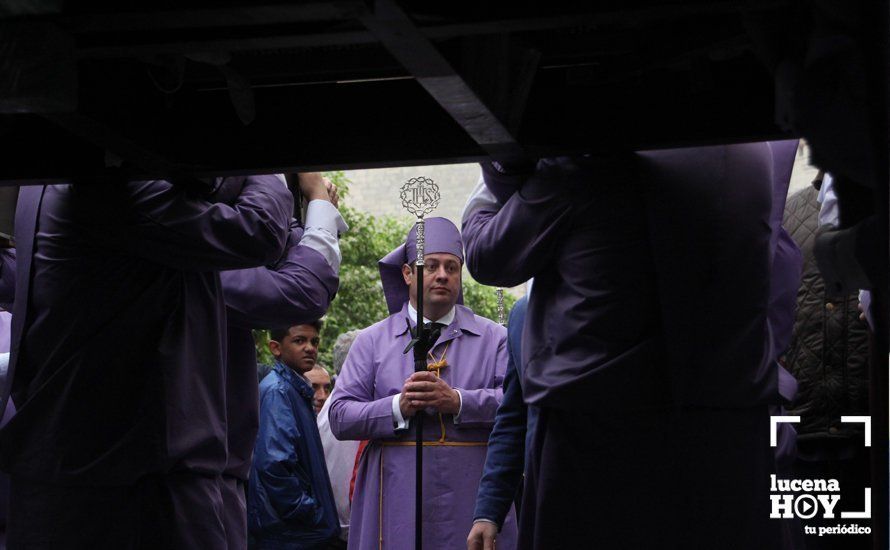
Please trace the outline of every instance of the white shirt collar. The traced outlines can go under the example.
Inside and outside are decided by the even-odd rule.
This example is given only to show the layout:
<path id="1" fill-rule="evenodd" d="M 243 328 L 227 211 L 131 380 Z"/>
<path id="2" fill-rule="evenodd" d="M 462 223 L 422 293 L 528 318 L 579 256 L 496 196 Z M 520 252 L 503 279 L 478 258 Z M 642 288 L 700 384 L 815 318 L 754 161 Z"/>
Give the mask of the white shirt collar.
<path id="1" fill-rule="evenodd" d="M 452 306 L 452 309 L 445 315 L 439 319 L 434 322 L 441 323 L 447 326 L 451 324 L 455 316 L 455 312 L 456 308 Z M 410 320 L 416 324 L 417 316 L 417 312 L 410 302 L 408 304 L 408 313 Z M 430 322 L 430 318 L 424 317 L 424 322 Z"/>

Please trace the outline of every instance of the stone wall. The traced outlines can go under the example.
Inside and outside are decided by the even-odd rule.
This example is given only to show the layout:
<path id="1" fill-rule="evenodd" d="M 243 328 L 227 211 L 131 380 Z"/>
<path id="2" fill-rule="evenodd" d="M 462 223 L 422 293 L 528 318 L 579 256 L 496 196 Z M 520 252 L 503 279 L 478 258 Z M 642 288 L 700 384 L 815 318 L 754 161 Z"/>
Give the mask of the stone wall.
<path id="1" fill-rule="evenodd" d="M 439 208 L 431 215 L 446 217 L 460 227 L 461 213 L 468 196 L 478 181 L 480 171 L 477 164 L 456 164 L 431 166 L 349 171 L 345 174 L 353 181 L 348 202 L 353 207 L 376 215 L 389 214 L 410 219 L 414 219 L 402 209 L 399 194 L 400 187 L 411 177 L 423 176 L 431 178 L 439 185 L 442 198 Z M 809 165 L 809 150 L 805 143 L 801 144 L 796 159 L 789 194 L 806 187 L 816 177 L 817 169 Z"/>
<path id="2" fill-rule="evenodd" d="M 345 174 L 351 179 L 352 183 L 347 201 L 353 207 L 377 215 L 388 214 L 409 219 L 415 219 L 401 207 L 400 192 L 401 186 L 412 177 L 424 176 L 433 179 L 439 187 L 441 196 L 440 206 L 430 215 L 446 217 L 460 227 L 460 219 L 463 208 L 470 193 L 478 181 L 480 173 L 478 164 L 459 164 L 455 165 L 445 165 L 349 171 Z"/>

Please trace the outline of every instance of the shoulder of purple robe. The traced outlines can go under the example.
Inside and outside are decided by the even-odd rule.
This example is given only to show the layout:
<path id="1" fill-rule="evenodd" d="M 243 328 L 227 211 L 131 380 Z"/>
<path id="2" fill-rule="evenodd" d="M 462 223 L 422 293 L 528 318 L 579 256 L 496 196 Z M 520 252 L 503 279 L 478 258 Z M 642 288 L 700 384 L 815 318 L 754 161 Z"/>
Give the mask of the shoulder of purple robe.
<path id="1" fill-rule="evenodd" d="M 310 247 L 299 245 L 303 229 L 295 225 L 291 230 L 283 257 L 274 266 L 225 271 L 220 274 L 230 325 L 246 328 L 275 328 L 310 322 L 320 319 L 326 312 L 338 289 L 339 278 L 320 252 Z"/>
<path id="2" fill-rule="evenodd" d="M 524 178 L 520 191 L 511 195 L 499 210 L 481 209 L 468 216 L 463 222 L 462 231 L 466 253 L 467 267 L 474 278 L 483 284 L 501 286 L 515 286 L 529 279 L 554 260 L 558 245 L 571 218 L 573 195 L 563 184 L 567 179 L 564 168 L 568 161 L 560 160 L 548 161 L 544 159 L 538 163 L 538 168 L 534 173 Z"/>
<path id="3" fill-rule="evenodd" d="M 475 345 L 482 346 L 477 355 L 492 353 L 494 361 L 494 367 L 486 387 L 478 388 L 466 388 L 456 387 L 461 393 L 461 410 L 459 418 L 454 421 L 457 427 L 475 428 L 493 426 L 497 410 L 503 399 L 503 384 L 508 363 L 507 334 L 506 328 L 488 319 L 473 314 L 471 310 L 462 306 L 458 306 L 474 317 L 475 327 L 481 341 Z M 475 338 L 467 341 L 472 342 Z"/>
<path id="4" fill-rule="evenodd" d="M 288 235 L 293 204 L 293 196 L 276 176 L 253 176 L 245 178 L 239 194 L 233 203 L 213 202 L 163 180 L 129 182 L 127 206 L 133 217 L 128 224 L 127 242 L 130 253 L 179 270 L 198 271 L 213 271 L 269 265 L 280 258 Z"/>
<path id="5" fill-rule="evenodd" d="M 484 162 L 480 164 L 486 188 L 487 187 L 501 204 L 505 203 L 515 192 L 519 190 L 529 175 L 534 172 L 535 165 L 530 163 L 514 166 L 496 162 Z"/>
<path id="6" fill-rule="evenodd" d="M 16 250 L 13 248 L 0 249 L 0 307 L 11 312 L 12 306 L 14 302 L 16 271 Z"/>
<path id="7" fill-rule="evenodd" d="M 332 394 L 329 418 L 332 432 L 338 440 L 360 440 L 390 438 L 396 435 L 392 414 L 392 403 L 393 395 L 375 399 L 375 382 L 378 365 L 375 355 L 378 339 L 391 338 L 398 329 L 396 322 L 405 318 L 401 312 L 392 315 L 359 333 L 349 351 L 336 384 L 337 391 Z"/>

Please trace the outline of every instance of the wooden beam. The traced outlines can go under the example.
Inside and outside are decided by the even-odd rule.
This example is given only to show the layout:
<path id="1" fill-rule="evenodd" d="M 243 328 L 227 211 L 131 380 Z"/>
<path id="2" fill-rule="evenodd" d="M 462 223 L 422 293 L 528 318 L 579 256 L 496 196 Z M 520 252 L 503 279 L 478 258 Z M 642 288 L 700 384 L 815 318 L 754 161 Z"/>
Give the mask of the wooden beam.
<path id="1" fill-rule="evenodd" d="M 77 79 L 76 61 L 73 54 L 74 43 L 70 35 L 62 31 L 54 24 L 42 21 L 0 21 L 0 113 L 45 112 L 73 111 L 77 104 Z"/>
<path id="2" fill-rule="evenodd" d="M 166 11 L 126 12 L 63 16 L 57 22 L 64 28 L 74 33 L 145 31 L 212 28 L 217 27 L 239 27 L 287 23 L 344 20 L 355 20 L 368 10 L 363 2 L 354 0 L 340 0 L 333 2 L 316 2 L 292 4 L 268 4 Z"/>
<path id="3" fill-rule="evenodd" d="M 743 9 L 738 1 L 725 0 L 714 2 L 691 2 L 666 6 L 645 6 L 620 10 L 534 17 L 523 17 L 421 26 L 414 27 L 427 39 L 439 41 L 458 37 L 545 31 L 622 24 L 640 25 L 656 21 L 668 21 L 685 18 L 739 13 Z M 243 51 L 374 44 L 379 41 L 372 32 L 356 30 L 311 33 L 299 32 L 270 34 L 264 30 L 258 34 L 232 38 L 214 38 L 118 44 L 114 43 L 78 47 L 77 56 L 83 59 L 134 57 L 161 54 L 183 54 L 204 51 Z M 127 18 L 137 16 L 121 14 L 78 16 L 77 24 L 67 23 L 68 19 L 61 19 L 61 24 L 76 34 L 105 31 L 128 30 L 128 26 L 145 25 L 144 30 L 160 30 L 219 27 L 226 22 L 239 27 L 259 26 L 317 16 L 321 20 L 338 20 L 361 19 L 368 16 L 368 10 L 349 2 L 340 12 L 333 6 L 325 11 L 324 3 L 310 4 L 316 8 L 291 7 L 292 12 L 284 11 L 281 20 L 274 19 L 271 6 L 256 8 L 256 13 L 239 20 L 235 14 L 252 10 L 247 7 L 196 11 L 184 11 L 181 19 L 178 12 L 163 12 L 145 21 L 128 22 Z M 746 13 L 770 10 L 788 5 L 790 0 L 750 0 L 743 5 Z M 211 12 L 215 15 L 204 20 L 195 13 Z M 107 21 L 118 21 L 123 27 L 119 29 Z M 141 19 L 149 15 L 137 14 Z"/>
<path id="4" fill-rule="evenodd" d="M 471 138 L 494 158 L 505 160 L 523 158 L 524 154 L 520 145 L 505 125 L 481 99 L 465 80 L 423 34 L 403 10 L 392 0 L 377 0 L 372 13 L 362 18 L 362 22 L 371 30 L 387 49 Z"/>
<path id="5" fill-rule="evenodd" d="M 194 94 L 185 93 L 169 102 L 157 101 L 151 93 L 140 93 L 140 85 L 128 79 L 132 86 L 97 90 L 83 108 L 92 121 L 77 120 L 63 127 L 36 115 L 5 115 L 0 118 L 0 149 L 6 153 L 0 172 L 0 184 L 39 181 L 119 181 L 124 178 L 147 179 L 187 170 L 194 176 L 237 175 L 316 169 L 350 169 L 475 162 L 487 156 L 414 80 L 399 80 L 346 85 L 264 88 L 255 90 L 258 108 L 256 121 L 245 127 L 231 111 L 229 96 L 224 90 Z M 127 170 L 106 169 L 106 147 L 129 161 Z M 85 134 L 85 128 L 93 125 L 92 137 Z M 137 166 L 157 165 L 157 171 Z M 114 101 L 123 96 L 127 101 Z"/>
<path id="6" fill-rule="evenodd" d="M 377 43 L 376 38 L 369 31 L 360 30 L 355 31 L 309 34 L 294 34 L 208 40 L 178 41 L 138 44 L 115 44 L 80 47 L 76 53 L 78 59 L 98 59 L 137 58 L 165 54 L 187 54 L 201 52 L 228 52 L 310 48 L 315 47 L 356 45 Z"/>
<path id="7" fill-rule="evenodd" d="M 522 119 L 533 81 L 539 67 L 541 53 L 535 49 L 520 44 L 509 34 L 493 35 L 471 36 L 463 38 L 462 56 L 458 64 L 459 72 L 487 105 L 491 108 L 496 117 L 504 122 L 508 130 L 514 135 L 519 135 Z"/>
<path id="8" fill-rule="evenodd" d="M 193 172 L 195 167 L 179 165 L 167 159 L 153 151 L 122 135 L 117 131 L 90 117 L 79 113 L 54 113 L 42 115 L 47 119 L 66 130 L 71 134 L 113 155 L 109 160 L 112 165 L 127 163 L 138 171 L 158 177 L 171 177 Z"/>

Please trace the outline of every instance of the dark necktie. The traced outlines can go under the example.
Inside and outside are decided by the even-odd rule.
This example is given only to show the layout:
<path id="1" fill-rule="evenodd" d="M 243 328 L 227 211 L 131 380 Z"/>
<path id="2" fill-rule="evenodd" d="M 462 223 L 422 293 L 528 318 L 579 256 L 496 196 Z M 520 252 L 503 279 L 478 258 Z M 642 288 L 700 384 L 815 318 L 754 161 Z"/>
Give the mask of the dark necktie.
<path id="1" fill-rule="evenodd" d="M 429 335 L 429 340 L 434 346 L 438 339 L 442 329 L 447 325 L 437 322 L 426 322 L 423 327 L 428 331 Z"/>

